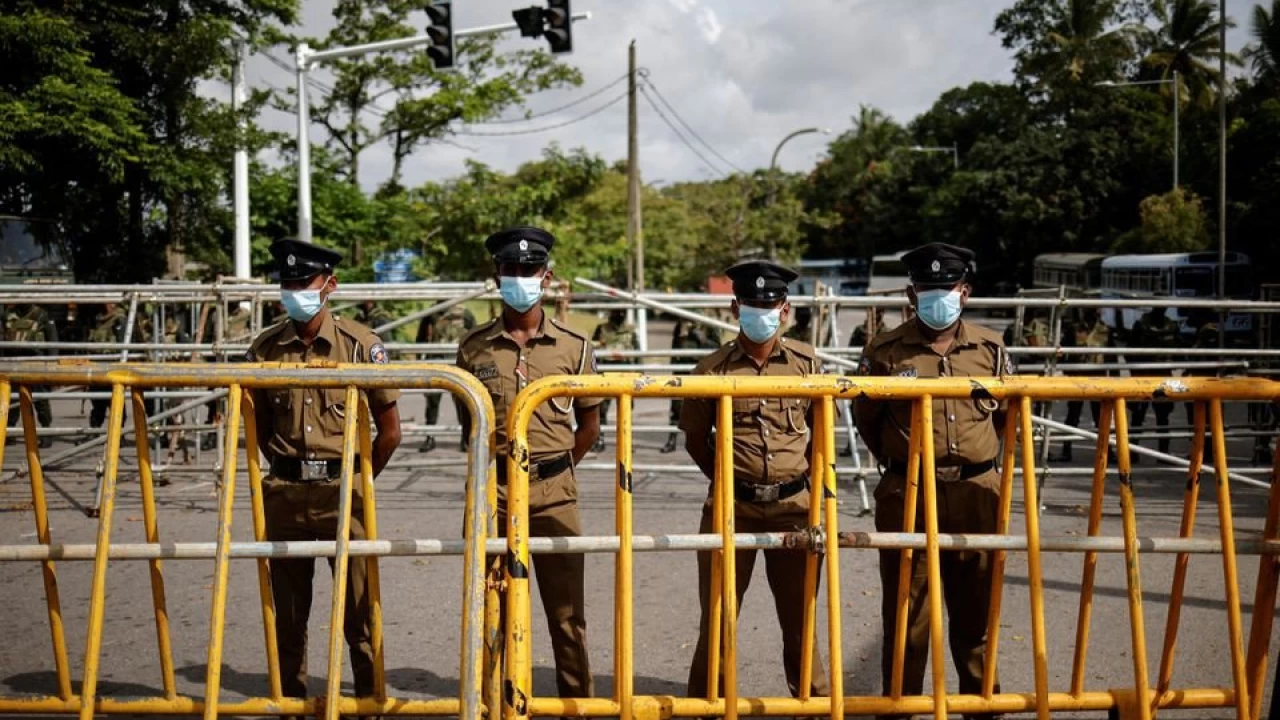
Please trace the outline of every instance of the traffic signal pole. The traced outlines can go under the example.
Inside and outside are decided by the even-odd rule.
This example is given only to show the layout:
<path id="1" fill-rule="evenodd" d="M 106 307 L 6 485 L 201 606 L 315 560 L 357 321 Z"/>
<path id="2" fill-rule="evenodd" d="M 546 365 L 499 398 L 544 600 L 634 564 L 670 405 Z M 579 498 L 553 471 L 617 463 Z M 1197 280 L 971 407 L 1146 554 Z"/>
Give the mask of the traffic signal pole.
<path id="1" fill-rule="evenodd" d="M 297 126 L 296 136 L 298 157 L 298 216 L 297 239 L 304 242 L 312 242 L 311 176 L 309 128 L 310 124 L 306 90 L 309 71 L 318 64 L 336 59 L 373 53 L 402 50 L 433 44 L 432 38 L 427 33 L 410 37 L 315 51 L 303 42 L 295 50 L 297 94 L 296 102 Z M 510 22 L 458 30 L 454 34 L 455 39 L 504 33 L 521 29 L 515 22 Z M 591 12 L 573 13 L 571 20 L 590 20 Z"/>

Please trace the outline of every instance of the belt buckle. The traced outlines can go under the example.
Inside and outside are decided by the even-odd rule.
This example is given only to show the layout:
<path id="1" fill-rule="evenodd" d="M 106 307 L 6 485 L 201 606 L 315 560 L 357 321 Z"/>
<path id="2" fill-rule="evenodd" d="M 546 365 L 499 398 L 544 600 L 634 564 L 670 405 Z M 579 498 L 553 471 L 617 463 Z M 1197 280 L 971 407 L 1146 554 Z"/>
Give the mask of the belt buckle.
<path id="1" fill-rule="evenodd" d="M 768 485 L 759 485 L 754 488 L 755 498 L 755 502 L 775 502 L 780 499 L 780 484 L 770 484 Z"/>
<path id="2" fill-rule="evenodd" d="M 300 479 L 309 482 L 328 480 L 328 465 L 327 461 L 300 461 Z"/>

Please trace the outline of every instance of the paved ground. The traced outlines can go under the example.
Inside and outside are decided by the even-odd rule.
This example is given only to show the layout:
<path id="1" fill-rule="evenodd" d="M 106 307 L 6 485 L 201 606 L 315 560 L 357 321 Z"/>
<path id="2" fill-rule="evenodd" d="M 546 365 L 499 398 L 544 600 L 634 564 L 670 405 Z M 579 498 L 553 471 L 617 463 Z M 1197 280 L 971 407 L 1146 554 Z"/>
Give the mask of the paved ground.
<path id="1" fill-rule="evenodd" d="M 460 558 L 392 558 L 382 562 L 389 691 L 398 696 L 450 695 L 458 680 Z M 697 628 L 695 559 L 685 553 L 639 555 L 636 562 L 636 693 L 682 694 Z M 146 563 L 120 561 L 110 566 L 100 694 L 120 696 L 159 695 L 160 682 Z M 0 695 L 47 694 L 55 690 L 40 570 L 35 563 L 0 563 L 3 604 L 0 626 Z M 1174 686 L 1226 686 L 1231 682 L 1221 564 L 1215 556 L 1193 557 L 1180 629 Z M 457 537 L 464 505 L 460 467 L 445 468 L 391 469 L 379 481 L 380 525 L 385 538 Z M 880 588 L 875 553 L 850 550 L 840 557 L 846 693 L 878 693 Z M 202 693 L 213 562 L 170 561 L 164 566 L 180 693 Z M 1133 674 L 1123 566 L 1119 555 L 1101 557 L 1086 679 L 1090 689 L 1131 686 Z M 226 698 L 266 693 L 265 666 L 254 563 L 232 564 L 223 686 Z M 741 614 L 740 682 L 745 695 L 785 695 L 776 622 L 760 570 Z M 642 534 L 693 532 L 706 484 L 693 474 L 641 473 L 635 485 L 635 529 Z M 1081 557 L 1054 553 L 1045 559 L 1046 612 L 1051 689 L 1065 690 L 1070 679 Z M 211 468 L 171 469 L 172 484 L 159 490 L 161 534 L 165 540 L 213 541 L 216 511 Z M 1033 690 L 1027 570 L 1024 555 L 1010 556 L 1000 645 L 1002 682 L 1006 691 Z M 96 524 L 81 512 L 93 499 L 95 453 L 48 472 L 53 534 L 56 542 L 93 542 Z M 611 693 L 613 558 L 594 554 L 587 559 L 590 645 L 598 695 Z M 1135 475 L 1142 536 L 1177 535 L 1184 482 L 1180 475 L 1159 473 L 1148 461 Z M 1050 478 L 1041 522 L 1043 535 L 1083 535 L 1089 494 L 1086 476 Z M 19 447 L 10 444 L 0 476 L 0 544 L 34 543 L 28 482 L 12 479 Z M 74 678 L 82 673 L 90 563 L 66 562 L 57 565 Z M 1144 555 L 1141 568 L 1151 673 L 1155 676 L 1164 626 L 1173 557 Z M 613 475 L 589 470 L 581 478 L 581 504 L 587 534 L 610 534 L 613 527 Z M 131 451 L 124 454 L 113 541 L 142 541 L 140 501 Z M 1265 492 L 1235 485 L 1233 499 L 1238 539 L 1257 536 L 1263 523 Z M 319 572 L 312 622 L 311 668 L 323 668 L 330 582 Z M 535 691 L 541 695 L 555 692 L 549 646 L 539 608 L 535 608 Z M 684 463 L 683 453 L 662 456 L 657 450 L 665 436 L 651 433 L 637 440 L 639 464 Z M 850 487 L 845 485 L 840 522 L 843 530 L 873 530 Z M 1246 632 L 1251 614 L 1256 558 L 1241 558 L 1240 579 Z M 1216 535 L 1218 524 L 1210 485 L 1205 486 L 1195 534 Z M 251 534 L 245 482 L 239 482 L 235 537 L 248 540 Z M 397 458 L 462 461 L 453 441 L 443 441 L 438 452 L 423 456 L 407 446 Z M 648 401 L 638 407 L 638 422 L 652 426 L 665 422 L 666 404 Z M 1104 533 L 1120 534 L 1119 505 L 1112 482 L 1106 506 Z M 56 403 L 57 424 L 84 424 L 77 401 Z M 1231 444 L 1231 462 L 1245 465 L 1252 445 L 1246 440 Z M 404 415 L 421 420 L 421 399 L 406 399 Z M 1014 532 L 1023 531 L 1021 492 L 1014 508 Z M 1179 715 L 1227 718 L 1229 710 Z M 323 677 L 312 677 L 312 690 L 321 693 Z"/>

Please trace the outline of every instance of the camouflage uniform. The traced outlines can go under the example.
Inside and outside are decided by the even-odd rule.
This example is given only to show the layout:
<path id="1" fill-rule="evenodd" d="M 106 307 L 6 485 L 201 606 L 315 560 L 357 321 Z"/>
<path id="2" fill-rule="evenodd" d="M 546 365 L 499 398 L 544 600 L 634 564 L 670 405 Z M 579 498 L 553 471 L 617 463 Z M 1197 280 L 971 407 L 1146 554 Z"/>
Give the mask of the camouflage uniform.
<path id="1" fill-rule="evenodd" d="M 1108 347 L 1112 345 L 1110 328 L 1097 317 L 1096 310 L 1091 318 L 1082 318 L 1070 327 L 1064 339 L 1064 345 L 1076 347 Z M 1074 428 L 1079 427 L 1084 404 L 1082 400 L 1070 400 L 1067 404 L 1066 424 Z M 1103 354 L 1079 356 L 1079 362 L 1101 364 L 1107 360 Z M 1072 441 L 1069 439 L 1064 442 L 1062 455 L 1058 458 L 1062 461 L 1072 461 Z M 1090 411 L 1096 428 L 1099 419 L 1100 403 L 1093 400 L 1090 404 Z M 1106 370 L 1091 370 L 1072 373 L 1081 376 L 1107 376 Z"/>
<path id="2" fill-rule="evenodd" d="M 596 352 L 596 357 L 624 364 L 635 364 L 635 359 L 611 358 L 609 351 L 639 350 L 637 331 L 630 323 L 625 322 L 625 314 L 620 317 L 612 313 L 609 320 L 597 326 L 591 339 Z M 611 400 L 606 398 L 601 404 L 600 415 L 601 426 L 607 424 Z M 595 453 L 604 450 L 603 431 L 592 448 Z"/>
<path id="3" fill-rule="evenodd" d="M 374 329 L 393 321 L 392 316 L 384 309 L 375 303 L 367 302 L 360 307 L 353 319 L 369 328 Z"/>
<path id="4" fill-rule="evenodd" d="M 31 343 L 31 348 L 11 348 L 5 353 L 11 357 L 39 357 L 46 353 L 39 347 L 40 343 L 58 342 L 57 329 L 47 311 L 41 305 L 31 305 L 25 308 L 18 306 L 10 307 L 5 315 L 5 339 L 9 341 Z M 53 423 L 50 403 L 48 399 L 34 400 L 34 406 L 40 427 L 48 427 Z M 20 409 L 17 403 L 11 405 L 7 424 L 11 427 L 16 426 L 20 417 Z M 30 386 L 33 393 L 46 392 L 48 388 L 44 386 Z M 50 439 L 46 437 L 40 440 L 41 447 L 47 447 L 50 443 Z"/>
<path id="5" fill-rule="evenodd" d="M 127 320 L 127 311 L 119 305 L 111 305 L 99 319 L 96 326 L 89 334 L 89 341 L 100 343 L 110 343 L 123 342 Z M 91 400 L 90 428 L 99 428 L 104 424 L 111 402 L 105 398 L 96 398 Z"/>
<path id="6" fill-rule="evenodd" d="M 1171 348 L 1179 345 L 1179 329 L 1177 324 L 1166 316 L 1161 307 L 1143 315 L 1133 326 L 1129 343 L 1130 347 L 1158 348 L 1162 347 Z M 1132 410 L 1131 431 L 1138 431 L 1143 425 L 1148 407 L 1154 406 L 1157 427 L 1167 427 L 1173 407 L 1169 401 L 1156 401 L 1152 402 L 1134 402 L 1131 406 Z M 1170 439 L 1162 436 L 1158 441 L 1159 452 L 1168 453 L 1170 446 Z M 1142 358 L 1154 362 L 1167 362 L 1169 358 L 1160 354 Z M 1170 370 L 1163 373 L 1146 373 L 1152 375 L 1171 374 Z M 1139 456 L 1134 455 L 1132 462 L 1137 463 Z"/>
<path id="7" fill-rule="evenodd" d="M 448 310 L 443 317 L 426 317 L 420 322 L 416 343 L 458 343 L 477 325 L 474 315 L 462 305 L 456 305 Z M 441 393 L 428 393 L 426 397 L 425 422 L 428 426 L 438 424 L 440 408 L 443 396 Z M 436 447 L 435 437 L 427 434 L 419 448 L 419 452 L 429 452 Z M 464 436 L 462 446 L 467 444 Z M 421 359 L 429 357 L 424 355 Z"/>
<path id="8" fill-rule="evenodd" d="M 721 345 L 718 331 L 702 323 L 682 320 L 678 320 L 673 330 L 672 349 L 718 349 Z M 669 422 L 673 427 L 679 424 L 683 404 L 681 399 L 673 398 L 670 405 L 669 416 Z M 662 450 L 663 453 L 672 453 L 676 448 L 678 432 L 672 432 Z"/>

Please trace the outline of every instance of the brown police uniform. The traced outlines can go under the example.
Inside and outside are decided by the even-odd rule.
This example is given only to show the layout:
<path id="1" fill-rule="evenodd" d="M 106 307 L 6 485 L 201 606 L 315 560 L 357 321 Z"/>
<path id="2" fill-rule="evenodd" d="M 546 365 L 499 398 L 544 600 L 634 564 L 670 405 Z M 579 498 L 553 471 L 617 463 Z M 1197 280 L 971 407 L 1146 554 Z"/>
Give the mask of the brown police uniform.
<path id="1" fill-rule="evenodd" d="M 271 468 L 262 485 L 268 541 L 335 540 L 339 522 L 339 474 L 346 412 L 345 389 L 292 388 L 253 391 L 259 444 Z M 306 363 L 315 360 L 348 363 L 385 363 L 388 356 L 377 335 L 364 326 L 323 309 L 324 319 L 310 346 L 302 341 L 291 319 L 266 329 L 253 342 L 245 360 L 253 362 Z M 314 559 L 271 559 L 269 565 L 276 616 L 276 631 L 284 695 L 292 697 L 307 696 L 307 627 L 312 601 Z M 373 662 L 365 559 L 354 557 L 350 558 L 343 631 L 349 646 L 357 697 L 373 694 Z M 362 491 L 358 482 L 353 487 L 350 539 L 364 539 Z M 398 390 L 377 390 L 367 392 L 369 406 L 375 410 L 397 402 Z"/>
<path id="2" fill-rule="evenodd" d="M 810 403 L 808 399 L 740 398 L 733 400 L 734 434 L 735 523 L 738 533 L 802 531 L 809 527 L 809 434 Z M 792 695 L 798 695 L 803 632 L 804 580 L 807 553 L 802 550 L 771 550 L 764 553 L 766 575 L 782 632 L 784 672 Z M 798 377 L 821 372 L 812 345 L 780 337 L 767 364 L 759 368 L 733 340 L 705 358 L 695 367 L 694 375 Z M 710 623 L 711 552 L 698 552 L 698 565 L 701 614 L 699 638 L 689 676 L 689 697 L 704 697 L 707 692 L 707 672 Z M 716 422 L 715 400 L 687 399 L 683 405 L 679 427 L 688 437 L 712 438 Z M 738 608 L 747 590 L 758 554 L 755 549 L 735 552 Z M 825 670 L 815 645 L 811 694 L 821 697 L 829 693 Z M 699 533 L 715 533 L 711 496 L 703 507 Z M 777 492 L 786 498 L 758 501 L 746 500 L 758 494 L 766 498 Z"/>
<path id="3" fill-rule="evenodd" d="M 734 515 L 738 533 L 804 531 L 809 527 L 810 400 L 799 398 L 739 398 L 733 399 Z M 772 550 L 764 552 L 766 574 L 782 634 L 784 674 L 792 696 L 799 696 L 804 626 L 806 552 L 802 550 Z M 692 374 L 747 377 L 802 377 L 821 373 L 821 366 L 811 345 L 775 334 L 776 341 L 766 363 L 760 366 L 744 351 L 739 340 L 731 341 L 702 359 Z M 760 300 L 774 302 L 785 299 L 787 283 L 795 279 L 795 272 L 766 261 L 747 261 L 728 269 L 738 301 Z M 707 696 L 713 553 L 699 552 L 697 558 L 699 580 L 700 630 L 688 681 L 689 697 Z M 713 443 L 717 402 L 713 399 L 687 399 L 682 406 L 679 426 L 688 438 L 704 438 Z M 741 609 L 758 554 L 756 550 L 735 551 L 737 608 Z M 811 694 L 821 697 L 829 693 L 825 668 L 815 645 L 813 652 Z M 716 533 L 711 487 L 703 510 L 698 533 Z M 716 694 L 723 693 L 723 673 Z"/>
<path id="4" fill-rule="evenodd" d="M 997 529 L 1000 477 L 993 462 L 999 453 L 1003 408 L 990 399 L 935 399 L 933 417 L 939 531 L 945 533 L 993 533 Z M 961 320 L 955 343 L 944 355 L 936 354 L 921 331 L 916 320 L 876 336 L 865 350 L 860 375 L 930 378 L 945 377 L 1002 377 L 1013 372 L 1000 336 L 990 329 Z M 981 691 L 990 587 L 989 553 L 977 551 L 941 552 L 943 592 L 949 618 L 950 643 L 963 694 Z M 875 491 L 877 531 L 900 532 L 904 526 L 903 500 L 910 431 L 910 403 L 859 400 L 854 404 L 858 433 L 886 470 Z M 924 553 L 913 554 L 903 691 L 907 695 L 921 694 L 929 647 L 927 571 Z M 880 551 L 883 629 L 882 670 L 886 693 L 891 678 L 900 550 Z M 923 494 L 918 496 L 915 531 L 924 530 Z"/>
<path id="5" fill-rule="evenodd" d="M 522 348 L 505 329 L 500 316 L 470 332 L 459 344 L 456 366 L 473 374 L 489 391 L 495 410 L 496 448 L 507 448 L 507 413 L 519 391 L 535 380 L 552 375 L 593 374 L 595 365 L 591 341 L 544 313 L 538 333 Z M 575 436 L 571 421 L 574 408 L 585 409 L 599 407 L 599 398 L 554 398 L 538 408 L 530 421 L 528 438 L 531 456 L 529 495 L 529 535 L 533 537 L 572 537 L 582 534 L 577 499 L 578 493 L 572 458 Z M 532 562 L 551 637 L 556 668 L 557 686 L 560 697 L 589 697 L 593 691 L 587 651 L 584 593 L 584 557 L 580 554 L 533 554 Z M 499 457 L 498 514 L 500 528 L 506 528 L 506 463 Z M 466 410 L 459 405 L 460 416 Z"/>

